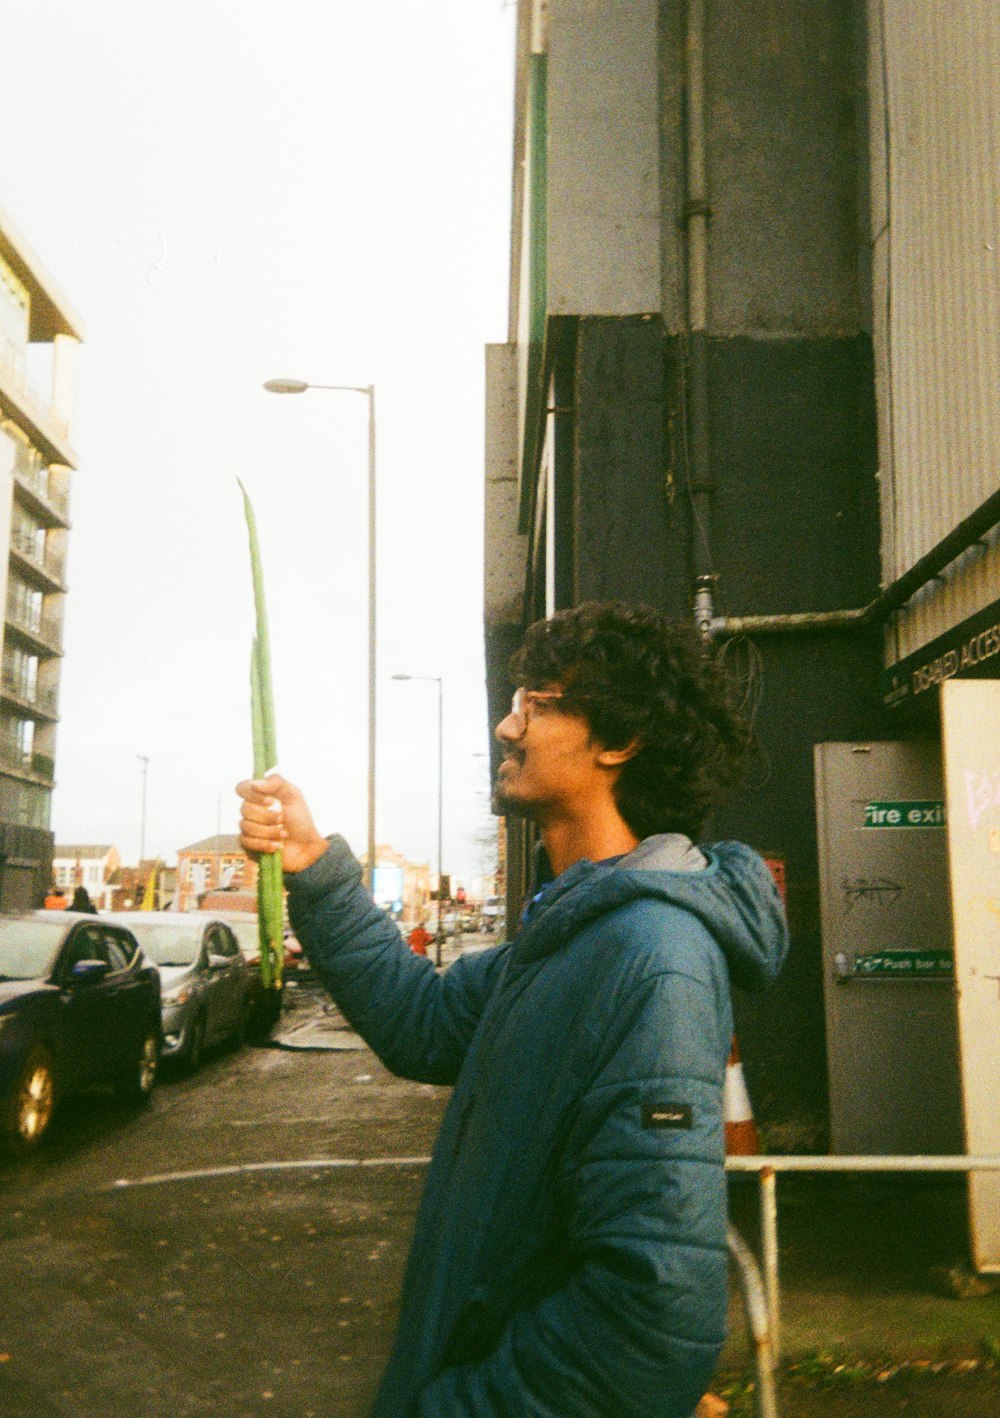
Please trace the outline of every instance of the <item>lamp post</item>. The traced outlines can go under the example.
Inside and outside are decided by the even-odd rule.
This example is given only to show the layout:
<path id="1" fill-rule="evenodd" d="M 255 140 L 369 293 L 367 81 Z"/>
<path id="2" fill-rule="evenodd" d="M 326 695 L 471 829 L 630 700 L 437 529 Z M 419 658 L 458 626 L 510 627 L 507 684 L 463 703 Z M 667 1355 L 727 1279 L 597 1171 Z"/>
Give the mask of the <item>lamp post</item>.
<path id="1" fill-rule="evenodd" d="M 149 757 L 143 754 L 136 754 L 138 760 L 143 764 L 142 775 L 141 831 L 139 860 L 140 864 L 144 860 L 145 852 L 146 817 L 147 795 L 147 784 Z"/>
<path id="2" fill-rule="evenodd" d="M 428 682 L 437 684 L 438 694 L 438 811 L 437 830 L 438 902 L 436 941 L 435 945 L 436 965 L 439 969 L 441 965 L 443 938 L 443 862 L 442 839 L 443 815 L 443 677 L 402 674 L 393 674 L 392 679 L 399 681 Z"/>
<path id="3" fill-rule="evenodd" d="M 263 388 L 269 392 L 280 394 L 300 394 L 312 389 L 363 394 L 368 400 L 368 763 L 367 786 L 367 852 L 366 881 L 370 891 L 374 888 L 375 850 L 376 727 L 376 520 L 375 385 L 351 386 L 316 384 L 294 379 L 278 378 L 265 381 Z"/>

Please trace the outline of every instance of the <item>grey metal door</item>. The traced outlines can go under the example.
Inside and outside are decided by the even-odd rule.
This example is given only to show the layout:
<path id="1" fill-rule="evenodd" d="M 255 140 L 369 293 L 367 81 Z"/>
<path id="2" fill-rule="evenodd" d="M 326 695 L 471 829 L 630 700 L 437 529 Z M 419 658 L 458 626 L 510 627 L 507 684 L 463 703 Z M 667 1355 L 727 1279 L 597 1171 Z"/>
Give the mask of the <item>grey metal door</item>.
<path id="1" fill-rule="evenodd" d="M 880 1154 L 958 1153 L 964 1151 L 943 788 L 939 745 L 932 742 L 820 743 L 815 751 L 825 1009 L 833 1152 Z"/>

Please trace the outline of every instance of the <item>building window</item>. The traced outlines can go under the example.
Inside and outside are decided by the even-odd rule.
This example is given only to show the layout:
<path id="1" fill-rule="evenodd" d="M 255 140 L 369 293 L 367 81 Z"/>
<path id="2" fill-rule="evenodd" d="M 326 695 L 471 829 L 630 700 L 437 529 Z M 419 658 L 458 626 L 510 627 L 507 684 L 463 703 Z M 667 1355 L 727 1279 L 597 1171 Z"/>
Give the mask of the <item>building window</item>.
<path id="1" fill-rule="evenodd" d="M 16 646 L 10 646 L 5 649 L 2 665 L 2 680 L 4 687 L 22 699 L 33 700 L 36 694 L 37 684 L 38 658 Z"/>
<path id="2" fill-rule="evenodd" d="M 42 629 L 43 596 L 41 592 L 15 579 L 12 587 L 16 600 L 17 621 L 32 632 L 37 634 Z"/>
<path id="3" fill-rule="evenodd" d="M 41 563 L 45 562 L 45 530 L 40 523 L 19 507 L 15 506 L 11 529 L 11 545 L 23 555 L 31 560 Z"/>

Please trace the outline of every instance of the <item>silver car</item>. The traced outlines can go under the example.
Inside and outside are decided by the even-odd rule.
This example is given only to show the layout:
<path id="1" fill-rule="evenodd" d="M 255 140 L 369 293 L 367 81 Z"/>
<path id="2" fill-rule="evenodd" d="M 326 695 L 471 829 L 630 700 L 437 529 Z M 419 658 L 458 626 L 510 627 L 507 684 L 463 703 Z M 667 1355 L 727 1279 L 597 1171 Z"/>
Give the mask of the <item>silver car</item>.
<path id="1" fill-rule="evenodd" d="M 161 982 L 162 1058 L 175 1060 L 189 1072 L 196 1070 L 205 1048 L 222 1041 L 242 1042 L 250 1013 L 252 977 L 233 932 L 226 923 L 198 912 L 116 912 L 101 917 L 126 926 L 139 942 L 146 957 L 158 967 Z"/>

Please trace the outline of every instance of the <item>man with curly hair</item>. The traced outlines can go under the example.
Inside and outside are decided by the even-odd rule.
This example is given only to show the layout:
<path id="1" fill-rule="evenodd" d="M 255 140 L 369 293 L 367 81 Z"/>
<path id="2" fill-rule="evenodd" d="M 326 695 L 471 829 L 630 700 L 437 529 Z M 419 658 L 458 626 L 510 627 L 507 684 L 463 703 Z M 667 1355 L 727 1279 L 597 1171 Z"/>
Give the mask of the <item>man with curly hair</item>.
<path id="1" fill-rule="evenodd" d="M 764 862 L 740 843 L 695 846 L 710 809 L 735 779 L 751 735 L 733 706 L 724 678 L 694 632 L 647 608 L 590 603 L 533 625 L 512 664 L 517 693 L 496 734 L 503 751 L 493 798 L 497 811 L 527 815 L 537 826 L 546 866 L 511 942 L 461 958 L 444 974 L 410 952 L 361 886 L 361 872 L 342 839 L 321 837 L 298 790 L 277 776 L 241 785 L 243 845 L 251 852 L 283 851 L 295 932 L 345 1015 L 394 1073 L 454 1086 L 423 1194 L 404 1285 L 396 1340 L 373 1411 L 376 1418 L 687 1418 L 707 1386 L 724 1337 L 726 1309 L 726 1213 L 722 1095 L 731 1030 L 730 981 L 754 988 L 774 978 L 785 956 L 786 931 L 778 897 Z"/>

